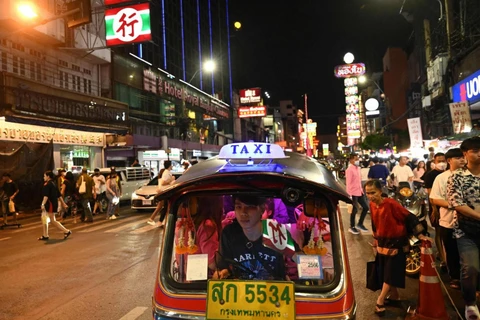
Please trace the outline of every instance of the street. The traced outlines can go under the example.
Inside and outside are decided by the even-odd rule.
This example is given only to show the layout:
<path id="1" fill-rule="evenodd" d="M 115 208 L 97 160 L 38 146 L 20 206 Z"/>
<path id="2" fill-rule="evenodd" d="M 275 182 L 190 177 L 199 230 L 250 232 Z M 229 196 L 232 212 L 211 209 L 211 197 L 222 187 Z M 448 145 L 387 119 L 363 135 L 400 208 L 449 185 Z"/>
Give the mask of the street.
<path id="1" fill-rule="evenodd" d="M 65 220 L 65 226 L 74 232 L 70 238 L 63 240 L 63 234 L 50 226 L 50 240 L 46 242 L 36 240 L 41 234 L 40 215 L 34 215 L 21 220 L 22 227 L 0 230 L 0 273 L 2 277 L 2 289 L 0 293 L 0 319 L 100 319 L 104 320 L 151 319 L 151 300 L 158 260 L 159 250 L 162 240 L 163 229 L 145 224 L 150 212 L 134 212 L 126 205 L 120 209 L 120 217 L 116 220 L 105 220 L 103 216 L 94 216 L 94 224 L 75 223 L 70 219 Z M 355 235 L 345 232 L 357 304 L 357 319 L 375 319 L 374 310 L 376 298 L 379 293 L 365 289 L 365 266 L 367 261 L 373 259 L 373 253 L 369 242 L 373 241 L 371 234 Z M 399 291 L 404 302 L 402 308 L 388 307 L 385 319 L 404 319 L 408 305 L 416 306 L 418 295 L 418 278 L 407 278 L 406 289 Z M 348 216 L 346 206 L 341 204 L 344 231 L 348 229 Z M 448 313 L 456 320 L 454 309 L 448 306 Z M 366 227 L 371 224 L 367 216 Z M 459 291 L 456 292 L 458 302 Z"/>

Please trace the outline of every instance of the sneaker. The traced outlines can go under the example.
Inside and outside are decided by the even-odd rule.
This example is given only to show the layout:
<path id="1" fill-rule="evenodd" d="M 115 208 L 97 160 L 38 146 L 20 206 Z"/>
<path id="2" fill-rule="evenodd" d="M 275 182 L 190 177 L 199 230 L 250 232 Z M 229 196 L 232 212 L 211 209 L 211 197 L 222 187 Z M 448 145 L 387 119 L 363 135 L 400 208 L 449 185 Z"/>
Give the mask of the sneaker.
<path id="1" fill-rule="evenodd" d="M 147 222 L 147 224 L 154 226 L 157 224 L 151 219 L 150 218 Z"/>
<path id="2" fill-rule="evenodd" d="M 347 230 L 351 233 L 353 234 L 357 234 L 361 233 L 357 230 L 358 229 L 354 227 L 351 227 Z"/>
<path id="3" fill-rule="evenodd" d="M 112 215 L 112 217 L 111 215 L 109 219 L 114 220 L 118 218 L 114 215 Z"/>
<path id="4" fill-rule="evenodd" d="M 37 239 L 40 240 L 44 241 L 49 240 L 49 237 L 42 236 Z"/>
<path id="5" fill-rule="evenodd" d="M 471 305 L 473 306 L 466 306 L 465 312 L 465 316 L 466 320 L 476 320 L 480 319 L 480 314 L 477 306 L 475 305 Z"/>
<path id="6" fill-rule="evenodd" d="M 357 225 L 356 228 L 357 229 L 358 229 L 363 232 L 369 232 L 369 231 L 365 226 L 361 225 Z"/>

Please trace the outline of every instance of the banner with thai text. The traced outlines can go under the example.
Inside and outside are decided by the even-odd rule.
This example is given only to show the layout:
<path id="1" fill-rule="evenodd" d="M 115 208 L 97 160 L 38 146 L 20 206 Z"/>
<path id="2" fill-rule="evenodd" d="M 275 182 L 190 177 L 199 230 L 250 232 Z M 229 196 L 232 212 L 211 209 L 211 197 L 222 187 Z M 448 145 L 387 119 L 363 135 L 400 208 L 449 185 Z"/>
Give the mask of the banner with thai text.
<path id="1" fill-rule="evenodd" d="M 410 147 L 411 149 L 416 148 L 422 148 L 423 146 L 423 141 L 421 123 L 420 117 L 416 117 L 418 118 L 413 118 L 407 119 L 409 133 L 410 139 Z"/>
<path id="2" fill-rule="evenodd" d="M 455 134 L 467 132 L 471 132 L 472 125 L 470 111 L 468 102 L 460 102 L 456 103 L 451 103 L 449 104 L 451 115 L 452 120 L 453 130 Z"/>

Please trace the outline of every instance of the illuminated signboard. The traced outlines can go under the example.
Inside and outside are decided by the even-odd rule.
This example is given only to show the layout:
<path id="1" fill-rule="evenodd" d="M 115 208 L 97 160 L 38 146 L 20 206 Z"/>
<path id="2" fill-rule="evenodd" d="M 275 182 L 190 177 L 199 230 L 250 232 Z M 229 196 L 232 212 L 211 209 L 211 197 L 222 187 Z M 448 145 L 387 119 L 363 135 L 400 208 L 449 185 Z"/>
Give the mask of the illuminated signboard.
<path id="1" fill-rule="evenodd" d="M 243 104 L 257 103 L 261 102 L 261 89 L 259 88 L 252 88 L 250 89 L 244 89 L 240 90 L 240 103 Z"/>
<path id="2" fill-rule="evenodd" d="M 334 73 L 337 78 L 342 78 L 357 77 L 362 75 L 365 74 L 366 69 L 364 64 L 362 63 L 356 63 L 354 64 L 347 64 L 336 66 L 334 70 Z"/>
<path id="3" fill-rule="evenodd" d="M 107 46 L 112 46 L 133 43 L 151 41 L 150 12 L 149 3 L 143 3 L 141 4 L 105 10 L 105 18 L 106 42 Z"/>
<path id="4" fill-rule="evenodd" d="M 238 108 L 238 117 L 240 118 L 257 117 L 261 117 L 266 116 L 266 107 L 264 106 L 254 106 L 250 107 L 242 107 Z"/>
<path id="5" fill-rule="evenodd" d="M 473 103 L 480 100 L 480 69 L 468 77 L 455 84 L 452 88 L 453 102 L 460 102 L 467 101 Z"/>
<path id="6" fill-rule="evenodd" d="M 114 5 L 116 4 L 123 3 L 131 1 L 132 0 L 104 0 L 104 4 L 105 6 Z"/>

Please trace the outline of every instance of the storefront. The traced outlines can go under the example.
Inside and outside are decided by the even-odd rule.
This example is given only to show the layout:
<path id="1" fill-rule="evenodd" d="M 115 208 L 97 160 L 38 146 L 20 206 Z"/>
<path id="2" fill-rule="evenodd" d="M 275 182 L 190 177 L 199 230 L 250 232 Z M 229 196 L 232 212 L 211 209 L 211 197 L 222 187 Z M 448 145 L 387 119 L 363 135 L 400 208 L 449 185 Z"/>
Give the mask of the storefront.
<path id="1" fill-rule="evenodd" d="M 467 102 L 469 105 L 472 120 L 476 120 L 480 119 L 480 70 L 478 70 L 469 76 L 455 84 L 452 88 L 452 99 L 454 103 Z"/>
<path id="2" fill-rule="evenodd" d="M 181 167 L 182 154 L 182 150 L 175 148 L 171 148 L 168 153 L 163 150 L 154 150 L 142 151 L 138 152 L 139 163 L 151 169 L 155 177 L 160 170 L 164 168 L 164 161 L 168 160 L 172 161 L 173 168 L 172 171 L 179 171 L 183 170 Z"/>
<path id="3" fill-rule="evenodd" d="M 48 86 L 6 73 L 0 73 L 0 82 L 1 97 L 0 122 L 1 127 L 0 138 L 0 147 L 11 142 L 36 143 L 53 143 L 54 166 L 72 171 L 79 171 L 83 168 L 91 169 L 104 166 L 105 133 L 123 134 L 127 132 L 128 106 L 109 99 L 85 95 L 58 88 Z"/>

